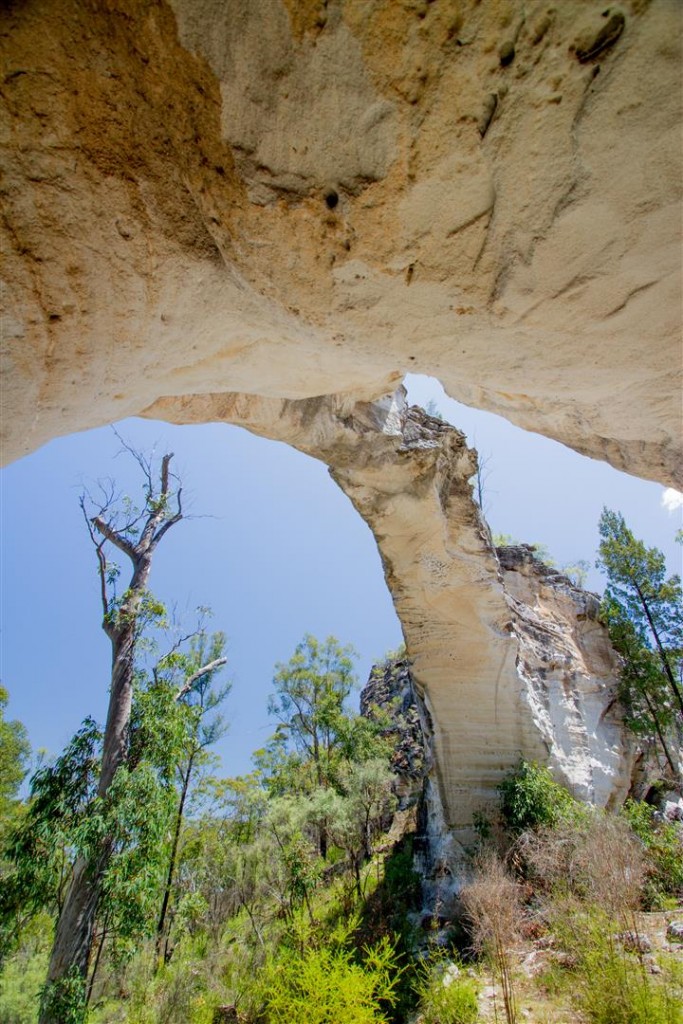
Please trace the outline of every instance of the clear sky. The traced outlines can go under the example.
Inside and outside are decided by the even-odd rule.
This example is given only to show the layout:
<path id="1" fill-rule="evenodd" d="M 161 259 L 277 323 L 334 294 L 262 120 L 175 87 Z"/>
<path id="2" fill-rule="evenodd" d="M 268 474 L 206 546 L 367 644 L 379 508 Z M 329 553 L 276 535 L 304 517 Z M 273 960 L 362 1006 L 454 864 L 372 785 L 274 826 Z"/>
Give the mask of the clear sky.
<path id="1" fill-rule="evenodd" d="M 213 608 L 212 627 L 226 632 L 232 692 L 224 708 L 231 728 L 218 747 L 225 775 L 248 771 L 251 753 L 266 741 L 274 725 L 265 711 L 275 662 L 287 660 L 306 631 L 322 638 L 330 633 L 359 651 L 358 674 L 363 683 L 373 662 L 401 642 L 401 633 L 382 574 L 381 563 L 371 534 L 322 464 L 287 447 L 225 425 L 179 427 L 131 419 L 118 426 L 124 437 L 139 450 L 173 451 L 193 517 L 179 524 L 164 538 L 155 555 L 151 581 L 153 592 L 190 623 L 199 604 Z M 133 494 L 140 488 L 130 459 L 118 454 L 121 445 L 108 427 L 56 440 L 1 472 L 0 677 L 10 693 L 9 714 L 26 724 L 33 747 L 58 753 L 86 714 L 104 720 L 111 650 L 101 630 L 95 558 L 77 503 L 82 486 L 102 477 L 115 477 L 121 491 Z M 666 551 L 671 571 L 680 571 L 680 547 L 672 541 L 681 513 L 662 506 L 663 487 L 631 478 L 546 439 L 520 431 L 500 418 L 466 408 L 446 398 L 435 380 L 408 378 L 409 399 L 425 406 L 432 399 L 444 417 L 464 431 L 489 463 L 485 499 L 492 530 L 546 545 L 559 564 L 583 558 L 593 563 L 598 542 L 597 521 L 603 504 L 622 511 L 636 535 Z M 601 590 L 601 578 L 594 571 L 588 585 Z"/>

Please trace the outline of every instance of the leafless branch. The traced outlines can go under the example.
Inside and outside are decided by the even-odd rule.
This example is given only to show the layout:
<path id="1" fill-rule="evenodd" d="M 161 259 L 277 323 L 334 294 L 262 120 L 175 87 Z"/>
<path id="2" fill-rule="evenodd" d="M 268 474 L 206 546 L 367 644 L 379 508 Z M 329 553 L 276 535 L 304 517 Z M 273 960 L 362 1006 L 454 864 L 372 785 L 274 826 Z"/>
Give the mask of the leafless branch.
<path id="1" fill-rule="evenodd" d="M 122 446 L 122 449 L 132 456 L 139 466 L 147 482 L 148 490 L 149 494 L 153 493 L 152 466 L 151 460 L 144 457 L 141 452 L 132 447 L 112 425 L 112 430 Z"/>
<path id="2" fill-rule="evenodd" d="M 101 534 L 115 546 L 129 557 L 134 564 L 138 558 L 138 552 L 135 546 L 124 536 L 113 528 L 100 514 L 91 520 L 94 525 Z"/>
<path id="3" fill-rule="evenodd" d="M 196 682 L 204 675 L 215 670 L 228 662 L 226 657 L 220 657 L 208 663 L 193 673 L 185 682 L 182 688 L 179 690 L 174 699 L 177 702 L 191 690 Z"/>
<path id="4" fill-rule="evenodd" d="M 103 551 L 103 545 L 104 541 L 98 541 L 94 533 L 91 520 L 88 516 L 85 504 L 85 496 L 81 495 L 79 502 L 90 538 L 95 548 L 96 554 L 98 561 L 98 571 L 100 582 L 100 594 L 103 611 L 104 621 L 106 622 L 109 609 L 109 604 L 106 586 L 106 575 L 107 561 Z"/>

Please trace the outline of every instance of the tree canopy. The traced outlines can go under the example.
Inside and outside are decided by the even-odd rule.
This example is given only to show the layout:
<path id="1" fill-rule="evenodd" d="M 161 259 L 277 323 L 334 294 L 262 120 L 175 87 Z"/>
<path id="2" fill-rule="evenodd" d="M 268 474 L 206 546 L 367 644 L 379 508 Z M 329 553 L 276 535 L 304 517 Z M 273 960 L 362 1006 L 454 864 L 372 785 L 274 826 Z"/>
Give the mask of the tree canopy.
<path id="1" fill-rule="evenodd" d="M 678 771 L 666 734 L 683 727 L 683 691 L 681 685 L 681 672 L 683 653 L 683 609 L 681 583 L 679 575 L 667 576 L 665 558 L 659 549 L 649 548 L 634 536 L 620 513 L 604 508 L 599 522 L 600 542 L 597 566 L 605 572 L 607 579 L 602 608 L 613 644 L 623 659 L 620 695 L 631 727 L 639 734 L 652 736 L 661 747 L 671 771 L 676 775 Z"/>

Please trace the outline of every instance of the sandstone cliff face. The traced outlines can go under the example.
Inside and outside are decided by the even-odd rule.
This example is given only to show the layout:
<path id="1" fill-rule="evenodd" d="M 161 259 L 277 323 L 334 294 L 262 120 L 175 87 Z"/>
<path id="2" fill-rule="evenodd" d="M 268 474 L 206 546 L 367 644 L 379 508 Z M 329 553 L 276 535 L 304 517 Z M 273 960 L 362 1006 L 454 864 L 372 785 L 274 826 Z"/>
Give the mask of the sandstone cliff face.
<path id="1" fill-rule="evenodd" d="M 162 413 L 169 399 L 205 395 L 234 392 L 290 400 L 339 394 L 346 403 L 377 398 L 410 370 L 436 375 L 453 397 L 494 411 L 631 472 L 670 482 L 680 479 L 680 5 L 670 0 L 625 0 L 617 6 L 585 0 L 548 5 L 547 0 L 225 0 L 24 0 L 3 5 L 2 115 L 4 302 L 3 459 L 17 457 L 53 436 L 141 412 Z"/>
<path id="2" fill-rule="evenodd" d="M 557 590 L 542 576 L 506 586 L 506 579 L 522 578 L 522 571 L 502 570 L 487 527 L 473 501 L 471 480 L 476 469 L 476 453 L 466 447 L 464 434 L 415 407 L 406 407 L 404 388 L 378 402 L 349 404 L 335 397 L 293 402 L 220 395 L 211 398 L 211 419 L 240 424 L 255 432 L 280 439 L 328 463 L 332 475 L 373 531 L 382 559 L 386 579 L 402 623 L 414 680 L 433 722 L 434 784 L 443 799 L 447 825 L 469 827 L 473 812 L 494 800 L 499 780 L 521 755 L 550 763 L 564 782 L 578 794 L 603 805 L 627 792 L 630 773 L 629 747 L 616 720 L 612 720 L 605 684 L 618 666 L 594 617 L 578 628 L 575 601 L 593 602 L 573 594 L 567 580 Z M 162 415 L 188 422 L 205 416 L 207 397 L 163 404 Z M 580 690 L 591 696 L 585 719 L 571 701 Z"/>

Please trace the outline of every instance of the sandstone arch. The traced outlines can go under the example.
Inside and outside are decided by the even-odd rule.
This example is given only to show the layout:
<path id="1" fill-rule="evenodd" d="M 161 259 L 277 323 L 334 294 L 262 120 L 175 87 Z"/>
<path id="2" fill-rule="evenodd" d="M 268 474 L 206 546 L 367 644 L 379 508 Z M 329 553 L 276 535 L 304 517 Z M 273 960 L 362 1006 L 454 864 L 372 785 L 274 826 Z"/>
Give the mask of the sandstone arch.
<path id="1" fill-rule="evenodd" d="M 424 0 L 95 0 L 14 0 L 3 12 L 3 460 L 16 457 L 56 435 L 142 412 L 184 421 L 225 417 L 319 454 L 360 507 L 385 437 L 373 400 L 394 390 L 407 370 L 436 376 L 454 398 L 492 411 L 632 473 L 680 485 L 680 97 L 681 6 L 668 0 L 631 0 L 609 10 L 592 0 L 563 4 Z M 514 692 L 519 676 L 499 666 L 518 659 L 503 636 L 496 567 L 465 501 L 456 545 L 475 609 L 486 627 L 487 686 L 495 693 L 500 671 Z M 438 468 L 460 492 L 468 458 L 451 438 L 410 459 L 433 458 L 432 483 L 443 444 L 451 455 Z M 404 625 L 440 604 L 391 577 L 391 553 L 383 551 Z M 538 722 L 514 712 L 505 743 L 534 749 L 541 741 Z M 386 503 L 405 445 L 394 439 L 378 506 Z M 449 775 L 456 724 L 443 716 L 442 771 Z M 397 479 L 393 512 L 400 523 L 403 500 Z M 461 783 L 445 777 L 453 801 Z M 445 617 L 443 650 L 454 623 Z M 453 530 L 449 517 L 432 530 Z"/>

